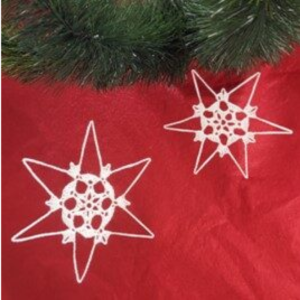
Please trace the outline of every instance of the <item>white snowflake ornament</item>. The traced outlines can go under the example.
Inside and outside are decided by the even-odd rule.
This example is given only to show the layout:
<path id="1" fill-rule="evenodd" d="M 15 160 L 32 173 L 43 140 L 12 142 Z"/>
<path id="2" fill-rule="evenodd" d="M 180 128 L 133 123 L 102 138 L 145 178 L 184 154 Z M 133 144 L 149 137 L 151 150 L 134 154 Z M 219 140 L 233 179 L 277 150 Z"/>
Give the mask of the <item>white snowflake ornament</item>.
<path id="1" fill-rule="evenodd" d="M 200 142 L 200 147 L 194 169 L 194 174 L 198 174 L 218 153 L 221 158 L 225 155 L 229 155 L 244 177 L 248 179 L 248 143 L 255 143 L 255 135 L 293 134 L 291 130 L 261 118 L 257 116 L 257 107 L 251 106 L 251 102 L 257 86 L 261 73 L 257 73 L 247 79 L 228 93 L 224 88 L 217 94 L 194 69 L 192 75 L 197 95 L 199 100 L 199 104 L 193 107 L 194 112 L 192 116 L 184 119 L 164 126 L 165 129 L 180 132 L 194 133 L 195 137 L 194 141 Z M 230 98 L 233 94 L 237 92 L 246 85 L 253 83 L 249 98 L 244 106 L 240 106 L 232 102 Z M 244 161 L 241 165 L 231 150 L 231 145 L 242 141 L 244 150 Z M 214 103 L 210 105 L 205 105 L 202 100 L 198 83 L 199 79 L 214 99 Z M 251 121 L 256 120 L 263 124 L 269 126 L 272 130 L 266 130 L 254 131 L 250 129 Z M 202 156 L 206 146 L 209 142 L 214 144 L 213 150 L 203 160 Z M 186 128 L 187 123 L 199 119 L 199 129 Z"/>
<path id="2" fill-rule="evenodd" d="M 23 161 L 27 169 L 39 184 L 43 187 L 50 197 L 46 204 L 49 208 L 48 212 L 26 227 L 18 233 L 12 239 L 13 242 L 23 242 L 45 237 L 61 235 L 63 244 L 73 243 L 73 255 L 74 269 L 77 282 L 81 283 L 85 277 L 88 271 L 97 245 L 101 244 L 106 245 L 110 237 L 114 235 L 135 238 L 154 238 L 152 231 L 137 218 L 128 208 L 130 202 L 125 198 L 129 192 L 141 177 L 151 160 L 150 158 L 144 159 L 134 163 L 112 170 L 110 164 L 104 166 L 102 160 L 95 130 L 94 123 L 90 122 L 88 126 L 82 147 L 80 158 L 78 164 L 70 163 L 70 169 L 63 169 L 46 163 L 31 159 L 25 158 Z M 146 234 L 110 231 L 107 226 L 115 216 L 115 212 L 118 207 L 124 212 L 144 230 Z M 55 171 L 58 177 L 59 175 L 69 176 L 70 180 L 60 193 L 56 193 L 49 187 L 47 183 L 33 168 L 34 165 Z M 138 169 L 138 173 L 126 188 L 117 195 L 115 188 L 110 181 L 117 174 L 124 174 L 131 169 Z M 56 214 L 60 215 L 63 230 L 33 234 L 29 232 L 44 223 L 42 222 Z M 92 141 L 93 147 L 96 153 L 96 172 L 92 173 L 86 173 L 83 166 L 84 161 L 88 159 L 87 143 L 90 138 Z M 78 251 L 79 244 L 82 238 L 91 242 L 89 252 L 84 262 L 82 270 L 79 269 L 78 262 Z"/>

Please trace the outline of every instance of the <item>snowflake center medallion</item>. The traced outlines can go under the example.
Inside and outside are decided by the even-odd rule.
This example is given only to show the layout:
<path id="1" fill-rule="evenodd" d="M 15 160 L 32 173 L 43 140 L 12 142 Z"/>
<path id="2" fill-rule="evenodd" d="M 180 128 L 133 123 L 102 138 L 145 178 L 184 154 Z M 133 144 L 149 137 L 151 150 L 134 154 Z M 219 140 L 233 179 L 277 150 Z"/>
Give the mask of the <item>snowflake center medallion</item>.
<path id="1" fill-rule="evenodd" d="M 202 130 L 206 137 L 211 141 L 219 144 L 225 146 L 229 146 L 234 143 L 238 140 L 243 138 L 247 132 L 249 127 L 249 118 L 245 112 L 238 106 L 234 104 L 229 102 L 226 98 L 224 99 L 224 91 L 217 95 L 217 101 L 209 107 L 204 110 L 200 115 L 200 122 Z"/>
<path id="2" fill-rule="evenodd" d="M 68 228 L 86 238 L 96 237 L 104 231 L 106 226 L 111 220 L 114 214 L 117 202 L 115 200 L 113 187 L 110 185 L 108 181 L 91 174 L 78 175 L 77 178 L 66 186 L 63 191 L 61 201 L 62 219 Z"/>

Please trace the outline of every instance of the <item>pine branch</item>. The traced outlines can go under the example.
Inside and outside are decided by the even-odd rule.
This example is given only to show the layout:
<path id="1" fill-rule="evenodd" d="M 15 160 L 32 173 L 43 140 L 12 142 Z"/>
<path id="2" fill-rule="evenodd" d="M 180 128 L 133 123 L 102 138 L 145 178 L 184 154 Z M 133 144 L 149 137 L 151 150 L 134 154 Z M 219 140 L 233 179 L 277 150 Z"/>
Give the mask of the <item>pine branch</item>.
<path id="1" fill-rule="evenodd" d="M 226 70 L 234 70 L 241 71 L 251 67 L 260 62 L 265 62 L 273 64 L 278 62 L 282 54 L 291 52 L 295 43 L 300 43 L 300 1 L 288 0 L 232 0 L 228 1 L 210 0 L 188 0 L 183 3 L 187 19 L 187 28 L 186 43 L 190 51 L 192 58 L 197 58 L 200 65 L 215 71 Z"/>
<path id="2" fill-rule="evenodd" d="M 169 2 L 153 1 L 145 1 L 141 3 L 117 4 L 112 1 L 80 0 L 38 0 L 20 6 L 16 19 L 12 23 L 22 25 L 15 38 L 15 44 L 18 52 L 33 58 L 42 71 L 53 79 L 63 81 L 75 81 L 81 85 L 91 84 L 98 88 L 105 88 L 117 85 L 129 84 L 142 79 L 147 82 L 163 80 L 169 82 L 183 74 L 186 66 L 183 41 L 180 37 L 183 30 L 182 21 L 175 12 L 174 6 Z M 3 67 L 10 74 L 15 73 L 19 66 L 16 58 L 4 55 Z M 21 77 L 26 80 L 38 74 L 34 69 L 23 67 Z"/>
<path id="3" fill-rule="evenodd" d="M 2 64 L 6 72 L 9 76 L 21 78 L 26 82 L 32 81 L 36 78 L 40 78 L 43 74 L 43 70 L 39 67 L 39 63 L 35 56 L 28 53 L 22 51 L 18 42 L 18 32 L 12 28 L 6 25 L 2 25 Z M 30 70 L 30 72 L 27 71 Z"/>

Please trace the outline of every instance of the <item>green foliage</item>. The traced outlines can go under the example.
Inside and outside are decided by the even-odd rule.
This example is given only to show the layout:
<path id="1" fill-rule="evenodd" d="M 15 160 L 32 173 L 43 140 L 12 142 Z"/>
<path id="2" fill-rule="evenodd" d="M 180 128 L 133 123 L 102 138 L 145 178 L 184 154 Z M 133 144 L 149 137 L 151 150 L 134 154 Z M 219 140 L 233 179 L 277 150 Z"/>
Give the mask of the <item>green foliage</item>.
<path id="1" fill-rule="evenodd" d="M 240 71 L 250 67 L 261 61 L 273 64 L 277 62 L 283 53 L 290 52 L 293 48 L 293 43 L 300 43 L 300 1 L 296 0 L 227 0 L 223 1 L 217 0 L 187 0 L 183 2 L 186 15 L 188 32 L 185 38 L 187 47 L 190 49 L 191 57 L 196 57 L 201 65 L 207 68 L 215 71 L 226 70 L 236 70 Z"/>
<path id="2" fill-rule="evenodd" d="M 10 76 L 22 78 L 26 82 L 31 81 L 44 75 L 44 70 L 40 66 L 38 59 L 38 57 L 27 52 L 22 48 L 18 39 L 18 32 L 13 28 L 3 24 L 2 31 L 2 64 L 5 72 Z"/>
<path id="3" fill-rule="evenodd" d="M 38 0 L 17 5 L 17 19 L 13 19 L 9 26 L 15 25 L 15 33 L 4 29 L 4 47 L 3 68 L 11 75 L 18 75 L 24 80 L 31 80 L 39 77 L 42 72 L 52 79 L 63 81 L 69 80 L 74 81 L 82 85 L 91 84 L 97 88 L 105 88 L 117 85 L 129 84 L 142 79 L 148 82 L 161 80 L 170 81 L 183 74 L 186 62 L 184 54 L 184 47 L 182 37 L 183 21 L 175 11 L 174 7 L 171 2 L 151 0 L 140 3 L 134 2 L 117 4 L 108 0 Z M 22 64 L 24 57 L 26 61 Z"/>
<path id="4" fill-rule="evenodd" d="M 26 81 L 30 81 L 45 77 L 55 81 L 69 81 L 84 85 L 91 85 L 99 89 L 109 88 L 115 86 L 129 84 L 142 80 L 148 82 L 161 81 L 170 82 L 183 77 L 190 62 L 196 59 L 201 66 L 214 71 L 229 70 L 241 71 L 254 65 L 259 62 L 276 63 L 283 53 L 292 51 L 294 43 L 300 43 L 300 1 L 296 0 L 75 0 L 3 0 L 4 12 L 2 35 L 2 60 L 3 70 L 8 74 Z"/>

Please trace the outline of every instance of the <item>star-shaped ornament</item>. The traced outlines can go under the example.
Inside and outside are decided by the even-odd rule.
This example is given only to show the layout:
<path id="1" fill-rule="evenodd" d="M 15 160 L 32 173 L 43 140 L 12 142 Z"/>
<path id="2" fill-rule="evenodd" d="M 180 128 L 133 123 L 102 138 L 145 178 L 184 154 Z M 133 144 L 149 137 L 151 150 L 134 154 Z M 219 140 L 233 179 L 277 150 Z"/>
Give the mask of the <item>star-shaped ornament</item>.
<path id="1" fill-rule="evenodd" d="M 77 282 L 81 283 L 85 277 L 89 269 L 97 245 L 106 245 L 111 236 L 119 236 L 135 238 L 145 238 L 150 239 L 155 237 L 152 231 L 127 208 L 130 204 L 127 198 L 128 193 L 141 177 L 151 160 L 150 158 L 144 159 L 139 161 L 116 169 L 112 169 L 110 164 L 103 165 L 95 130 L 94 123 L 90 122 L 87 129 L 82 148 L 78 164 L 70 163 L 70 169 L 63 169 L 37 160 L 25 158 L 23 161 L 28 170 L 34 178 L 45 190 L 48 194 L 50 198 L 46 203 L 48 207 L 47 213 L 42 216 L 15 235 L 12 239 L 13 242 L 23 242 L 46 237 L 61 235 L 63 244 L 73 243 L 73 260 L 75 273 Z M 130 219 L 137 223 L 144 232 L 142 233 L 132 233 L 121 230 L 117 231 L 109 230 L 107 227 L 113 219 L 117 209 L 125 212 Z M 47 181 L 34 170 L 34 166 L 42 168 L 46 171 L 53 172 L 55 177 L 65 176 L 69 179 L 67 184 L 59 192 L 55 191 Z M 45 222 L 54 216 L 58 217 L 61 223 L 61 230 L 52 231 L 30 234 L 30 232 L 43 226 Z M 124 181 L 124 177 L 128 179 L 128 172 L 133 172 L 135 177 L 129 176 L 130 180 L 125 187 L 116 189 L 112 182 L 117 182 L 114 180 Z M 88 244 L 88 250 L 86 255 L 82 259 L 81 243 Z M 82 263 L 79 267 L 79 257 Z M 88 167 L 92 163 L 92 168 Z"/>
<path id="2" fill-rule="evenodd" d="M 221 157 L 229 155 L 244 177 L 248 179 L 248 147 L 249 143 L 255 143 L 255 135 L 281 135 L 292 134 L 291 130 L 257 116 L 257 107 L 250 105 L 260 77 L 260 73 L 256 73 L 228 92 L 223 88 L 219 93 L 215 92 L 195 70 L 192 70 L 192 75 L 197 95 L 199 100 L 199 104 L 193 107 L 194 112 L 192 116 L 184 119 L 164 126 L 165 129 L 180 132 L 195 134 L 194 142 L 200 142 L 200 146 L 194 169 L 194 174 L 198 174 L 217 154 Z M 199 79 L 207 93 L 213 97 L 213 102 L 208 105 L 203 102 L 199 87 Z M 238 99 L 232 100 L 232 98 L 239 98 L 238 93 L 250 86 L 248 96 L 242 105 L 237 104 Z M 232 147 L 237 144 L 242 147 L 244 154 L 240 162 Z M 260 129 L 252 129 L 252 122 L 259 123 Z M 194 123 L 195 119 L 197 122 L 197 128 L 193 128 L 190 124 Z"/>

